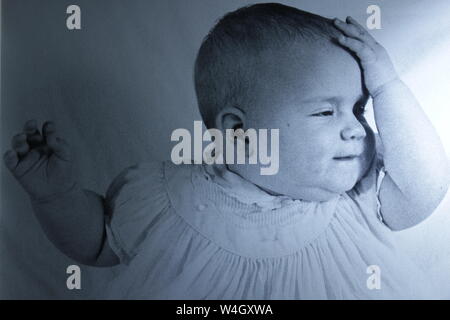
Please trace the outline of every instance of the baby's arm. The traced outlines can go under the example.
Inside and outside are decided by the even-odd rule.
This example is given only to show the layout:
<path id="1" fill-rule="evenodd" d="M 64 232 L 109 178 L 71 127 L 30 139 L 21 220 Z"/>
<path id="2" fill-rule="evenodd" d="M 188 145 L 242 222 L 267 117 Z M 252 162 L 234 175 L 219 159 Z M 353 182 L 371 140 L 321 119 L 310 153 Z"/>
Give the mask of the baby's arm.
<path id="1" fill-rule="evenodd" d="M 434 128 L 409 89 L 399 78 L 385 49 L 372 38 L 369 33 L 353 19 L 349 17 L 346 23 L 335 19 L 335 25 L 344 33 L 338 40 L 340 44 L 355 52 L 360 60 L 364 75 L 365 85 L 373 99 L 375 120 L 384 149 L 384 162 L 386 173 L 380 188 L 380 201 L 382 205 L 381 209 L 384 221 L 392 230 L 399 230 L 410 227 L 418 223 L 430 215 L 438 205 L 447 192 L 450 178 L 449 162 L 441 142 Z"/>
<path id="2" fill-rule="evenodd" d="M 72 159 L 68 145 L 64 140 L 56 136 L 56 132 L 53 123 L 47 121 L 43 126 L 41 134 L 37 128 L 36 121 L 32 120 L 26 123 L 24 132 L 13 137 L 12 144 L 12 150 L 7 151 L 4 155 L 5 164 L 30 197 L 33 209 L 39 222 L 45 233 L 55 246 L 68 256 L 83 264 L 98 266 L 111 266 L 119 263 L 118 259 L 109 246 L 106 238 L 104 212 L 104 201 L 103 197 L 91 191 L 82 189 L 77 183 L 72 170 Z"/>

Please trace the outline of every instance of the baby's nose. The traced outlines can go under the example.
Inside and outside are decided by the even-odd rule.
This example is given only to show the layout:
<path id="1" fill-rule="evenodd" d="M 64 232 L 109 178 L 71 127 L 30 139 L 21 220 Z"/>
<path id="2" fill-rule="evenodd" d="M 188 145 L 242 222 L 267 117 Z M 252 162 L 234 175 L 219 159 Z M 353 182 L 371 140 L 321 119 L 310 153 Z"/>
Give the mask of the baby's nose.
<path id="1" fill-rule="evenodd" d="M 341 133 L 342 139 L 347 140 L 358 139 L 356 140 L 362 139 L 366 137 L 366 131 L 363 125 L 354 116 L 351 121 L 347 122 L 345 127 L 342 129 Z"/>

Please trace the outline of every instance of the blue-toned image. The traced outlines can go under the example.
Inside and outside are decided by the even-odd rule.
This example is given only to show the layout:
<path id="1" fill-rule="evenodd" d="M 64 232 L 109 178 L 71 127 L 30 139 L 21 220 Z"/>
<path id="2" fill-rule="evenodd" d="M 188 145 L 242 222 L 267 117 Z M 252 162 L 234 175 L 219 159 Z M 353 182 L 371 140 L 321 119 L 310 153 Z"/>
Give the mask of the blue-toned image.
<path id="1" fill-rule="evenodd" d="M 1 116 L 2 139 L 0 235 L 0 299 L 288 300 L 407 299 L 450 299 L 450 199 L 448 193 L 450 178 L 450 131 L 447 123 L 450 77 L 450 3 L 446 1 L 418 1 L 300 0 L 275 3 L 242 1 L 187 1 L 101 0 L 57 1 L 3 0 L 1 8 Z M 183 304 L 179 314 L 207 314 L 217 310 L 189 309 Z"/>

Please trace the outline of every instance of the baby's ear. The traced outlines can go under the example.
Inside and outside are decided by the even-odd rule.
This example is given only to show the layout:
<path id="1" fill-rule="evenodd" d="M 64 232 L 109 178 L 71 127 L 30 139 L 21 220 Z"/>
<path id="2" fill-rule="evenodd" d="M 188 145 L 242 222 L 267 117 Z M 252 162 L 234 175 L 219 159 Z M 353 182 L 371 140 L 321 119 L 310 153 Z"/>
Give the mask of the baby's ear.
<path id="1" fill-rule="evenodd" d="M 240 128 L 244 129 L 245 125 L 245 113 L 238 108 L 234 107 L 229 107 L 231 108 L 226 108 L 220 111 L 217 115 L 215 120 L 215 124 L 216 128 L 220 130 L 233 129 L 235 130 Z"/>

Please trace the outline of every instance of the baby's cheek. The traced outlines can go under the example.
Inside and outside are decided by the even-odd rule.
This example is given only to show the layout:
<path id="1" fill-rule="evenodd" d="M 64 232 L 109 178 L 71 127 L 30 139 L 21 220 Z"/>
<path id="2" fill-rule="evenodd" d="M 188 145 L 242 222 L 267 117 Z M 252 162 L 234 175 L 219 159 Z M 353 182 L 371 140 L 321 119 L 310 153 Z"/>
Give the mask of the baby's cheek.
<path id="1" fill-rule="evenodd" d="M 280 162 L 289 167 L 299 169 L 303 172 L 309 172 L 309 174 L 316 175 L 320 173 L 321 169 L 324 165 L 324 160 L 329 156 L 333 149 L 334 141 L 322 131 L 314 130 L 304 124 L 296 127 L 286 128 L 280 129 L 279 146 Z"/>
<path id="2" fill-rule="evenodd" d="M 301 162 L 303 174 L 309 178 L 308 180 L 314 181 L 321 180 L 325 176 L 329 174 L 330 165 L 329 156 L 328 156 L 330 151 L 329 147 L 319 144 L 311 145 L 302 153 Z"/>

